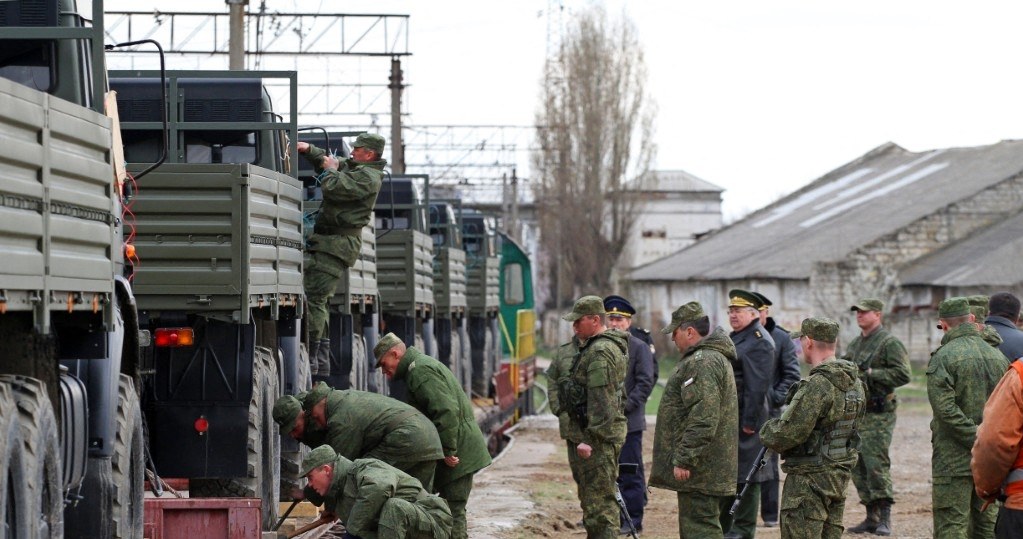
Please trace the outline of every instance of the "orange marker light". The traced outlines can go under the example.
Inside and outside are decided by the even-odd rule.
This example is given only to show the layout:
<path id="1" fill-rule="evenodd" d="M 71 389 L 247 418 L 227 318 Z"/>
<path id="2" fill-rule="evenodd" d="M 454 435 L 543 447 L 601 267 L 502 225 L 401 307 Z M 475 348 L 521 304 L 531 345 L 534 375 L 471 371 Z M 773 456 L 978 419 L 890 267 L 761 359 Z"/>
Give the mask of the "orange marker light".
<path id="1" fill-rule="evenodd" d="M 157 347 L 185 347 L 194 345 L 194 334 L 192 328 L 160 328 L 155 331 L 154 336 L 154 342 Z"/>

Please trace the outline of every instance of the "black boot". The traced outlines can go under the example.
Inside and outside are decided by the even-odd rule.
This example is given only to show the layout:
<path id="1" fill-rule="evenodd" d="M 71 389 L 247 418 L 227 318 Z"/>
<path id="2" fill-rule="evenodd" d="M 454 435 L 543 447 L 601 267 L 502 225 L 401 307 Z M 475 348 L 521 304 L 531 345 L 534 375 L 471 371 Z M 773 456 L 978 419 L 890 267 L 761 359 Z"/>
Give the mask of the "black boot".
<path id="1" fill-rule="evenodd" d="M 867 504 L 867 515 L 863 522 L 846 530 L 852 533 L 874 533 L 878 526 L 880 521 L 879 510 L 879 502 L 872 502 Z"/>
<path id="2" fill-rule="evenodd" d="M 883 500 L 878 502 L 879 508 L 879 523 L 874 531 L 874 535 L 887 536 L 891 536 L 891 530 L 890 517 L 892 502 L 889 500 Z"/>

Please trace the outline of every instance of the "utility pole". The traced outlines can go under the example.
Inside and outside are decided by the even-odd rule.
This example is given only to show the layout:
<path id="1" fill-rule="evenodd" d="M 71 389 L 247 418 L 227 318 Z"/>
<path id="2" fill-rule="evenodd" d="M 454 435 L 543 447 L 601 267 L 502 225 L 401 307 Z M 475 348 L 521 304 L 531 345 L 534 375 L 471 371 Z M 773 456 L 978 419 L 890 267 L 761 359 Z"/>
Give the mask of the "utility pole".
<path id="1" fill-rule="evenodd" d="M 518 180 L 516 172 L 516 168 L 512 167 L 511 184 L 512 189 L 511 204 L 511 228 L 510 232 L 512 236 L 517 242 L 521 243 L 522 239 L 520 234 L 518 194 Z"/>
<path id="2" fill-rule="evenodd" d="M 393 56 L 391 63 L 390 85 L 391 93 L 391 147 L 392 151 L 391 168 L 395 174 L 404 174 L 405 170 L 404 155 L 404 145 L 402 139 L 401 103 L 403 87 L 401 64 L 399 56 Z"/>
<path id="3" fill-rule="evenodd" d="M 245 35 L 244 31 L 245 19 L 245 9 L 249 0 L 225 0 L 229 7 L 229 69 L 238 71 L 245 70 Z"/>

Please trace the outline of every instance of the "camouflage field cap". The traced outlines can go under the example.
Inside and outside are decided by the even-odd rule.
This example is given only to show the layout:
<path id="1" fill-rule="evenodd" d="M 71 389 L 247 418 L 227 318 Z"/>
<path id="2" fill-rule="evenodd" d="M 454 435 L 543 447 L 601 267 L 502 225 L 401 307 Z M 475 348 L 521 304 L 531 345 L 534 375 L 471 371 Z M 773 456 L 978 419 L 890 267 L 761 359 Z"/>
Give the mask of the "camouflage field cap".
<path id="1" fill-rule="evenodd" d="M 363 133 L 358 136 L 353 144 L 353 148 L 365 147 L 374 150 L 379 153 L 382 153 L 385 147 L 385 139 L 380 135 L 368 133 Z"/>
<path id="2" fill-rule="evenodd" d="M 789 337 L 794 340 L 796 340 L 800 339 L 803 335 L 802 331 L 800 330 L 794 330 L 789 333 Z"/>
<path id="3" fill-rule="evenodd" d="M 573 322 L 584 316 L 591 315 L 606 315 L 603 300 L 598 296 L 590 295 L 579 298 L 575 303 L 571 312 L 563 316 L 563 320 Z"/>
<path id="4" fill-rule="evenodd" d="M 827 343 L 836 343 L 839 332 L 839 324 L 835 321 L 829 318 L 821 317 L 809 317 L 802 321 L 799 334 L 812 340 Z"/>
<path id="5" fill-rule="evenodd" d="M 307 410 L 312 410 L 316 403 L 317 403 L 328 395 L 333 389 L 325 382 L 320 381 L 316 383 L 306 394 L 303 403 L 303 407 Z"/>
<path id="6" fill-rule="evenodd" d="M 767 310 L 769 306 L 774 304 L 764 295 L 758 292 L 752 292 L 753 295 L 757 297 L 761 305 L 758 309 L 762 311 Z"/>
<path id="7" fill-rule="evenodd" d="M 376 366 L 380 367 L 380 361 L 386 352 L 396 345 L 397 345 L 403 342 L 392 332 L 383 336 L 376 345 L 373 350 L 374 355 L 377 360 Z"/>
<path id="8" fill-rule="evenodd" d="M 862 298 L 857 303 L 850 307 L 850 311 L 861 311 L 866 312 L 872 311 L 883 312 L 884 304 L 881 300 L 874 298 Z"/>
<path id="9" fill-rule="evenodd" d="M 763 305 L 760 299 L 753 293 L 745 290 L 737 289 L 733 289 L 728 292 L 729 300 L 728 307 L 750 307 L 759 310 Z"/>
<path id="10" fill-rule="evenodd" d="M 966 297 L 952 297 L 941 302 L 939 306 L 939 318 L 945 319 L 950 318 L 954 318 L 970 314 L 969 303 Z"/>
<path id="11" fill-rule="evenodd" d="M 301 413 L 303 413 L 302 404 L 296 396 L 286 395 L 279 398 L 275 403 L 272 410 L 272 416 L 275 422 L 279 424 L 281 433 L 290 433 L 295 427 L 297 416 Z"/>
<path id="12" fill-rule="evenodd" d="M 973 295 L 967 297 L 970 308 L 970 312 L 974 315 L 978 322 L 982 322 L 989 314 L 989 297 L 985 295 Z"/>
<path id="13" fill-rule="evenodd" d="M 672 334 L 681 324 L 689 322 L 694 322 L 707 316 L 704 311 L 700 303 L 696 301 L 692 301 L 685 304 L 674 311 L 672 315 L 672 322 L 660 331 L 664 334 Z"/>
<path id="14" fill-rule="evenodd" d="M 337 460 L 338 455 L 330 445 L 321 445 L 310 451 L 303 461 L 300 473 L 300 477 L 305 477 L 313 470 L 326 464 L 331 464 Z"/>

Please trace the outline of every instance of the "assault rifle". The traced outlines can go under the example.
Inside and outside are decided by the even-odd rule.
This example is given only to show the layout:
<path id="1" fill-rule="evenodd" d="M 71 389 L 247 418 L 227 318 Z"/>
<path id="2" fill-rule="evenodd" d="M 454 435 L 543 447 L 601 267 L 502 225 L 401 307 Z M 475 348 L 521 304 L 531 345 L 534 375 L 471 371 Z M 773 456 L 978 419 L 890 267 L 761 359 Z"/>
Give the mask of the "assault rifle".
<path id="1" fill-rule="evenodd" d="M 615 488 L 615 497 L 620 509 L 623 519 L 628 525 L 630 530 L 630 534 L 634 539 L 638 539 L 638 533 L 627 508 L 620 490 L 616 481 Z M 638 470 L 638 464 L 632 463 L 619 463 L 619 475 L 635 474 Z"/>
<path id="2" fill-rule="evenodd" d="M 750 485 L 752 480 L 756 473 L 766 465 L 768 448 L 765 446 L 760 449 L 753 466 L 747 475 L 743 487 L 740 492 L 738 492 L 734 501 L 729 510 L 728 514 L 733 516 L 740 504 Z"/>

